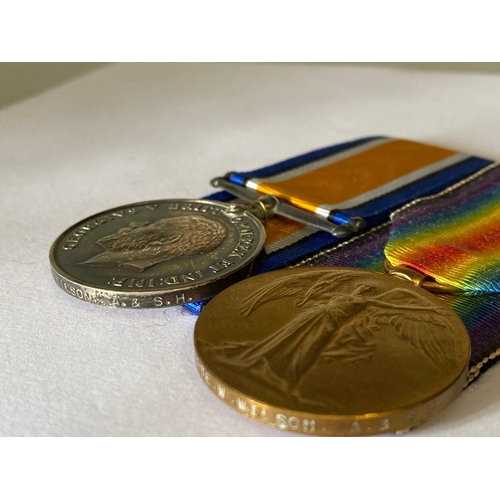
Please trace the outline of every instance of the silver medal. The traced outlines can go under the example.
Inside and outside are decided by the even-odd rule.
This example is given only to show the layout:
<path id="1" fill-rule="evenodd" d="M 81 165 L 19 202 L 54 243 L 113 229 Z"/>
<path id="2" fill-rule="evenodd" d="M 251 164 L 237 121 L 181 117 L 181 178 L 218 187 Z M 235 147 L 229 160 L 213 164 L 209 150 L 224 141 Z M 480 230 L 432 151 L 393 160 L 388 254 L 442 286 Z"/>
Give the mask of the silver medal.
<path id="1" fill-rule="evenodd" d="M 256 258 L 263 252 L 265 237 L 264 227 L 257 217 L 241 206 L 206 200 L 160 200 L 124 206 L 94 215 L 74 225 L 57 238 L 50 250 L 50 259 L 54 280 L 64 291 L 76 298 L 95 304 L 124 308 L 143 308 L 176 306 L 209 298 L 234 283 L 249 276 Z"/>

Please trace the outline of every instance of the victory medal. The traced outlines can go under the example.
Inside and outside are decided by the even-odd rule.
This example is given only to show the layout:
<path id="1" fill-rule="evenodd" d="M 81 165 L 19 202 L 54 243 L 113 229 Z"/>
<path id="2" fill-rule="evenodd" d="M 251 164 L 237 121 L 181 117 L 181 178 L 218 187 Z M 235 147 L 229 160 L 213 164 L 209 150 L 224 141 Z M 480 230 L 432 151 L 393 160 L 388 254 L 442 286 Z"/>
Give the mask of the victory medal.
<path id="1" fill-rule="evenodd" d="M 256 276 L 233 286 L 213 299 L 203 311 L 195 327 L 195 342 L 198 368 L 204 381 L 220 399 L 249 418 L 281 429 L 317 435 L 366 435 L 407 430 L 425 421 L 453 401 L 466 384 L 471 348 L 468 332 L 461 320 L 439 296 L 459 293 L 463 297 L 497 293 L 500 289 L 500 238 L 498 228 L 500 212 L 500 167 L 495 163 L 436 195 L 415 200 L 392 214 L 391 232 L 385 250 L 387 276 L 377 272 L 341 267 L 297 267 Z"/>
<path id="2" fill-rule="evenodd" d="M 460 319 L 444 304 L 430 293 L 417 288 L 412 283 L 376 273 L 356 269 L 327 267 L 307 267 L 276 271 L 251 278 L 233 286 L 216 297 L 206 306 L 195 326 L 195 340 L 198 367 L 204 381 L 222 400 L 248 417 L 281 429 L 319 435 L 369 435 L 406 429 L 423 422 L 452 401 L 464 387 L 470 351 L 469 337 Z M 230 300 L 233 307 L 226 307 Z"/>

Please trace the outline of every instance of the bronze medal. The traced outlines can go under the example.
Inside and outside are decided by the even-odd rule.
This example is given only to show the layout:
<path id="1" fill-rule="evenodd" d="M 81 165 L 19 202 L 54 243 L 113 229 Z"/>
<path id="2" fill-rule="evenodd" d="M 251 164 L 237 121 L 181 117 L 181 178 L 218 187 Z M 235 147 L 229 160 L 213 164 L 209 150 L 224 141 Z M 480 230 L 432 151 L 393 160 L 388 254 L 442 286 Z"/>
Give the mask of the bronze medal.
<path id="1" fill-rule="evenodd" d="M 282 270 L 256 276 L 232 286 L 215 297 L 205 308 L 195 326 L 195 343 L 199 371 L 206 384 L 221 400 L 247 417 L 280 429 L 317 435 L 368 435 L 406 430 L 425 421 L 453 401 L 465 384 L 470 351 L 470 341 L 465 327 L 457 316 L 437 298 L 409 282 L 377 273 L 349 268 L 308 267 Z"/>
<path id="2" fill-rule="evenodd" d="M 205 200 L 161 200 L 128 205 L 97 214 L 78 223 L 63 233 L 53 244 L 50 251 L 50 259 L 54 280 L 68 294 L 91 303 L 114 307 L 129 308 L 162 307 L 180 305 L 208 298 L 230 285 L 249 276 L 255 260 L 264 249 L 265 231 L 258 218 L 240 206 Z"/>

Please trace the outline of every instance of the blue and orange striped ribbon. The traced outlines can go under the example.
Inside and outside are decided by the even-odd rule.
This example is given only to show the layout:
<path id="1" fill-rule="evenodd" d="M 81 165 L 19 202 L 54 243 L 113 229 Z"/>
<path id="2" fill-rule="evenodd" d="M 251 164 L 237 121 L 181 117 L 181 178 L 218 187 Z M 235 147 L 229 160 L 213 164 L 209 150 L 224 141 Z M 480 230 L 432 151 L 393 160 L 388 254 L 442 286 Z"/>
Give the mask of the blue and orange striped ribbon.
<path id="1" fill-rule="evenodd" d="M 339 224 L 347 222 L 353 217 L 362 217 L 366 222 L 367 230 L 389 219 L 390 213 L 416 198 L 435 194 L 490 164 L 491 160 L 456 152 L 452 150 L 411 141 L 377 136 L 357 140 L 320 149 L 250 172 L 231 173 L 229 181 L 262 194 L 274 194 L 298 207 Z M 333 245 L 340 241 L 329 233 L 277 216 L 269 220 L 266 229 L 266 256 L 254 273 L 260 273 L 283 268 Z M 230 202 L 234 197 L 223 190 L 207 198 Z M 186 306 L 195 313 L 200 313 L 204 303 L 197 303 Z"/>

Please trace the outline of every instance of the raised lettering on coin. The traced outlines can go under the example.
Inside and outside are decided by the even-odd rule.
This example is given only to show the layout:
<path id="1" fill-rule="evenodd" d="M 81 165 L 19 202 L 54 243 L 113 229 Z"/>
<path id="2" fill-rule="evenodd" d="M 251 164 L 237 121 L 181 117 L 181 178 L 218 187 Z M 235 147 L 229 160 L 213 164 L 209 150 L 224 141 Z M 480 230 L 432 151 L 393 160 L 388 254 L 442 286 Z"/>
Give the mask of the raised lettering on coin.
<path id="1" fill-rule="evenodd" d="M 66 231 L 53 244 L 50 254 L 53 275 L 58 285 L 70 295 L 85 301 L 106 306 L 138 308 L 176 306 L 208 298 L 230 285 L 248 276 L 252 270 L 253 262 L 263 249 L 265 236 L 264 228 L 257 218 L 243 209 L 235 215 L 225 203 L 206 200 L 167 200 L 142 203 L 111 210 L 82 221 Z"/>

